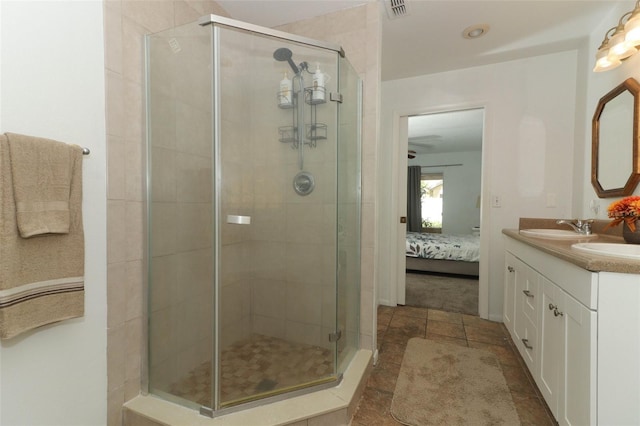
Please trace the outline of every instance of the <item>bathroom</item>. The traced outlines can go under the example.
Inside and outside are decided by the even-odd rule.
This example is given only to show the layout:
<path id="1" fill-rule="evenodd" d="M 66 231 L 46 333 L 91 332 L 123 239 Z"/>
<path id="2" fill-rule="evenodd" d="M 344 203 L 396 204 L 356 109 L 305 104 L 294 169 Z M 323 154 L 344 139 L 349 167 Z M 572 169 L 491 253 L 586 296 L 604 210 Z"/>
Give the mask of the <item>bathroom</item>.
<path id="1" fill-rule="evenodd" d="M 4 2 L 0 3 L 1 35 L 0 124 L 3 130 L 46 135 L 55 139 L 86 141 L 92 153 L 85 161 L 85 210 L 87 299 L 85 318 L 53 326 L 0 347 L 0 424 L 108 424 L 118 424 L 124 402 L 138 395 L 144 374 L 143 328 L 144 226 L 144 156 L 142 48 L 143 35 L 193 21 L 206 13 L 225 14 L 214 5 L 197 2 L 88 1 L 84 2 Z M 500 209 L 482 203 L 483 258 L 481 268 L 486 286 L 481 296 L 480 316 L 499 321 L 502 313 L 502 228 L 515 228 L 519 217 L 553 217 L 590 216 L 589 201 L 596 198 L 589 180 L 591 115 L 598 98 L 627 77 L 638 77 L 638 57 L 631 58 L 620 68 L 597 76 L 591 72 L 593 55 L 607 29 L 634 3 L 613 4 L 609 13 L 592 30 L 583 48 L 469 69 L 417 77 L 409 81 L 380 81 L 380 21 L 385 15 L 373 1 L 365 6 L 281 29 L 295 33 L 309 30 L 307 36 L 341 44 L 365 83 L 362 156 L 363 184 L 360 348 L 375 349 L 375 304 L 393 304 L 394 251 L 390 251 L 392 217 L 394 166 L 384 160 L 398 155 L 384 141 L 393 139 L 393 113 L 411 114 L 417 104 L 421 112 L 486 105 L 494 107 L 487 119 L 487 139 L 492 141 L 484 154 L 483 199 L 497 194 L 504 200 Z M 520 174 L 515 160 L 536 158 L 527 174 Z M 548 102 L 549 95 L 564 92 L 560 104 Z M 455 93 L 441 93 L 444 86 L 456 86 Z M 547 206 L 548 194 L 555 194 L 555 206 Z M 600 199 L 600 219 L 609 201 Z M 421 85 L 420 99 L 416 99 L 415 84 Z"/>

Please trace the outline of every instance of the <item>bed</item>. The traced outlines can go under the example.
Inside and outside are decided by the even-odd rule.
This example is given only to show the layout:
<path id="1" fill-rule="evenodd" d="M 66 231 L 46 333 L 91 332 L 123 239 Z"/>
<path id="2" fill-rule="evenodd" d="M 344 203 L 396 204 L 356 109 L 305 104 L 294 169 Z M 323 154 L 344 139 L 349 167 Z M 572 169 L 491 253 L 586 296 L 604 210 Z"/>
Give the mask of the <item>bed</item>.
<path id="1" fill-rule="evenodd" d="M 406 269 L 408 270 L 478 276 L 479 272 L 479 235 L 456 235 L 407 232 L 406 243 Z"/>

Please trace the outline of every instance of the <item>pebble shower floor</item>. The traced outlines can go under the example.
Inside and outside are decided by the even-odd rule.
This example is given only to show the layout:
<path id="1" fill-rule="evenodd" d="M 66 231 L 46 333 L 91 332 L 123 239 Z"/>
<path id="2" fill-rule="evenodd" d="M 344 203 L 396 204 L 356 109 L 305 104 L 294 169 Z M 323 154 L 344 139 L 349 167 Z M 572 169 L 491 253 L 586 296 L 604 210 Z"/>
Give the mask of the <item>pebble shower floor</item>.
<path id="1" fill-rule="evenodd" d="M 221 360 L 221 400 L 223 404 L 252 397 L 258 394 L 271 392 L 318 380 L 328 377 L 333 372 L 333 357 L 330 350 L 323 348 L 262 335 L 253 335 L 250 339 L 237 343 L 222 351 Z M 189 373 L 187 377 L 171 386 L 172 394 L 205 406 L 211 406 L 211 363 L 206 362 Z"/>

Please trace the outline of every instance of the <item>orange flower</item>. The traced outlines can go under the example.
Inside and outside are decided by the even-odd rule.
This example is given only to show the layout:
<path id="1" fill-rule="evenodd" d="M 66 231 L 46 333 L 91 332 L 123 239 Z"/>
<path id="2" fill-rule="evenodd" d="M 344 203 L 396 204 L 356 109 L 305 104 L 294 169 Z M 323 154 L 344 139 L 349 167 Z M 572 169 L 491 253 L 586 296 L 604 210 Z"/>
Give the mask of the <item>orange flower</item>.
<path id="1" fill-rule="evenodd" d="M 610 204 L 607 210 L 608 214 L 608 217 L 613 219 L 607 227 L 616 226 L 624 221 L 633 233 L 636 227 L 635 224 L 636 220 L 640 219 L 640 196 L 630 196 L 614 202 Z"/>

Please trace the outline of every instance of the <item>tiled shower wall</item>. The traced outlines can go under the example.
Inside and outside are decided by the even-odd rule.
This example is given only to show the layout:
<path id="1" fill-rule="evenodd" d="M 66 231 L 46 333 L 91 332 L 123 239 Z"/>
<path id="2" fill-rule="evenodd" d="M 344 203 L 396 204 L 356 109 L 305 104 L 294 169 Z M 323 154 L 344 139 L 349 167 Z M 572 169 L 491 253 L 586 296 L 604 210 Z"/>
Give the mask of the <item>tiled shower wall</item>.
<path id="1" fill-rule="evenodd" d="M 376 275 L 375 258 L 376 247 L 374 243 L 376 231 L 375 209 L 376 199 L 376 168 L 379 125 L 380 62 L 381 10 L 378 2 L 370 2 L 365 5 L 278 27 L 280 30 L 320 40 L 325 40 L 342 46 L 350 63 L 363 80 L 362 172 L 362 207 L 361 252 L 360 333 L 360 347 L 374 349 L 374 316 Z"/>
<path id="2" fill-rule="evenodd" d="M 211 55 L 210 32 L 202 26 L 188 24 L 150 37 L 150 86 L 151 176 L 153 189 L 150 208 L 152 225 L 150 251 L 151 259 L 148 309 L 150 318 L 150 359 L 149 382 L 153 389 L 169 391 L 171 385 L 211 358 L 212 344 L 212 285 L 213 259 L 211 238 L 212 166 L 211 79 L 208 69 Z"/>
<path id="3" fill-rule="evenodd" d="M 146 338 L 142 333 L 146 310 L 143 306 L 146 275 L 143 264 L 143 251 L 145 246 L 144 217 L 144 155 L 143 36 L 197 20 L 200 16 L 211 13 L 227 16 L 215 2 L 158 0 L 105 0 L 105 14 L 108 168 L 108 342 L 108 425 L 121 425 L 121 404 L 139 394 L 145 367 L 142 363 Z M 360 339 L 362 348 L 373 348 L 373 319 L 375 267 L 374 263 L 376 150 L 378 130 L 378 103 L 380 48 L 379 8 L 376 2 L 347 11 L 317 18 L 288 26 L 285 31 L 337 43 L 343 46 L 351 63 L 364 79 L 362 231 L 362 266 Z M 242 303 L 248 299 L 244 283 L 249 278 L 240 276 L 236 281 L 239 285 L 228 298 Z M 261 235 L 246 235 L 248 247 L 238 249 L 260 250 Z M 243 312 L 233 309 L 240 316 L 226 325 L 232 326 L 251 320 Z M 263 207 L 268 209 L 269 200 L 265 199 Z"/>
<path id="4" fill-rule="evenodd" d="M 143 264 L 143 251 L 145 246 L 144 217 L 144 118 L 143 39 L 145 34 L 157 32 L 196 20 L 203 15 L 211 13 L 226 15 L 215 2 L 197 1 L 143 0 L 105 0 L 105 43 L 108 174 L 107 251 L 108 270 L 107 275 L 108 318 L 107 353 L 108 391 L 108 425 L 121 425 L 122 403 L 140 394 L 143 362 L 146 339 L 143 335 L 143 323 L 147 312 L 143 307 L 146 275 Z"/>

